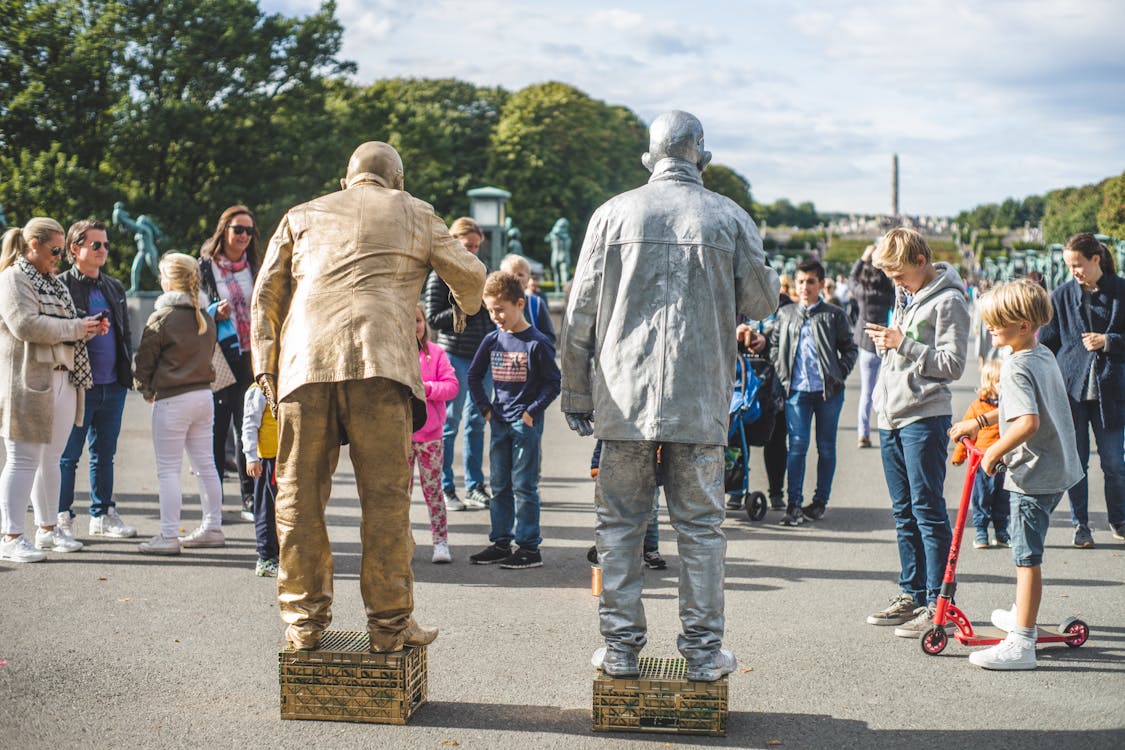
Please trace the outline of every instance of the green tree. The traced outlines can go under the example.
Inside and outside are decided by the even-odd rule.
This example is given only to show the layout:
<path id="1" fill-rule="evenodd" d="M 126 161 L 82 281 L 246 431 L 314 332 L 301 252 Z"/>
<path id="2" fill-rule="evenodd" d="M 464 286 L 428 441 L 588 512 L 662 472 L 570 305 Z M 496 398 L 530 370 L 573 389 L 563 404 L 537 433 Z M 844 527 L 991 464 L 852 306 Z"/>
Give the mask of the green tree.
<path id="1" fill-rule="evenodd" d="M 596 207 L 614 194 L 643 184 L 648 175 L 639 161 L 647 146 L 644 125 L 630 111 L 598 102 L 572 86 L 554 82 L 530 86 L 509 96 L 492 137 L 489 174 L 492 183 L 513 193 L 509 209 L 523 233 L 525 253 L 547 261 L 544 237 L 559 216 L 569 218 L 576 243 L 581 242 L 588 219 Z"/>
<path id="2" fill-rule="evenodd" d="M 1042 220 L 1045 207 L 1045 201 L 1043 197 L 1033 195 L 1027 197 L 1022 201 L 1020 211 L 1020 225 L 1027 224 L 1034 227 L 1039 225 Z"/>
<path id="3" fill-rule="evenodd" d="M 500 112 L 508 93 L 495 87 L 481 87 L 454 79 L 394 79 L 382 80 L 364 89 L 341 84 L 335 91 L 332 106 L 341 116 L 337 137 L 346 153 L 365 140 L 382 140 L 395 147 L 404 162 L 406 189 L 413 195 L 432 204 L 437 212 L 449 219 L 466 213 L 468 208 L 467 190 L 485 184 L 488 165 L 490 139 L 500 117 Z"/>
<path id="4" fill-rule="evenodd" d="M 111 170 L 122 175 L 131 210 L 154 213 L 179 247 L 192 248 L 211 231 L 211 224 L 224 207 L 234 203 L 261 204 L 273 195 L 300 193 L 302 198 L 312 196 L 323 182 L 309 157 L 308 144 L 317 142 L 326 130 L 324 78 L 354 69 L 336 59 L 342 35 L 331 0 L 305 20 L 262 14 L 255 0 L 122 0 L 126 10 L 121 31 L 130 41 L 121 68 L 131 93 L 120 114 L 120 128 L 108 155 Z"/>
<path id="5" fill-rule="evenodd" d="M 754 217 L 756 204 L 752 200 L 750 185 L 749 181 L 735 170 L 720 164 L 711 164 L 705 170 L 702 176 L 704 186 L 711 190 L 729 198 Z"/>
<path id="6" fill-rule="evenodd" d="M 1043 223 L 1044 240 L 1048 243 L 1065 243 L 1070 236 L 1080 232 L 1094 232 L 1098 227 L 1097 214 L 1102 205 L 1103 199 L 1102 191 L 1106 181 L 1095 185 L 1087 185 L 1075 188 L 1067 188 L 1048 192 L 1046 196 Z"/>
<path id="7" fill-rule="evenodd" d="M 1099 232 L 1125 241 L 1125 173 L 1104 182 L 1103 201 L 1097 212 L 1097 225 Z"/>
<path id="8" fill-rule="evenodd" d="M 1020 218 L 1020 202 L 1010 197 L 1007 198 L 998 206 L 995 217 L 995 225 L 999 228 L 1012 228 L 1022 226 L 1022 222 Z"/>

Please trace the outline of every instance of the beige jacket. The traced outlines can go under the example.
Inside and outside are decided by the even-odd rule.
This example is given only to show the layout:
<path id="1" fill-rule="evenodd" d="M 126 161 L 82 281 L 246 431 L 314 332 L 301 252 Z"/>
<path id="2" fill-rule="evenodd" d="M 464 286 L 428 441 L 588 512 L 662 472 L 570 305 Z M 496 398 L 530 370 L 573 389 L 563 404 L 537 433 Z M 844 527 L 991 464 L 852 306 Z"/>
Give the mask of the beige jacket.
<path id="1" fill-rule="evenodd" d="M 407 385 L 418 400 L 425 401 L 415 338 L 415 307 L 430 268 L 448 284 L 455 302 L 468 315 L 479 310 L 486 267 L 452 236 L 430 206 L 404 191 L 390 189 L 372 175 L 342 190 L 290 209 L 271 238 L 252 299 L 252 362 L 255 375 L 276 376 L 279 402 L 304 384 L 337 382 L 382 377 Z"/>
<path id="2" fill-rule="evenodd" d="M 0 274 L 0 402 L 0 436 L 17 442 L 50 443 L 54 409 L 54 399 L 51 386 L 52 372 L 57 365 L 72 369 L 74 364 L 74 347 L 65 344 L 85 339 L 83 319 L 63 319 L 43 314 L 38 296 L 29 278 L 13 265 Z M 84 389 L 78 389 L 78 398 L 75 422 L 80 425 L 84 412 Z"/>

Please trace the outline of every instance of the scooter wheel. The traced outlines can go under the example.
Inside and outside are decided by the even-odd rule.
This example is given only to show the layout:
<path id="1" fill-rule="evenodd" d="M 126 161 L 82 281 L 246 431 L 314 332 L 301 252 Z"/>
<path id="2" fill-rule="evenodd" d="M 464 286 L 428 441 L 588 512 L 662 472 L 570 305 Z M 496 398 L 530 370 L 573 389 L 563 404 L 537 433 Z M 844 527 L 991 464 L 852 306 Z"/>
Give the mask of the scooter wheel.
<path id="1" fill-rule="evenodd" d="M 745 496 L 744 503 L 748 516 L 751 521 L 761 521 L 766 515 L 768 507 L 768 503 L 766 495 L 761 492 L 753 492 Z"/>
<path id="2" fill-rule="evenodd" d="M 1076 648 L 1081 646 L 1087 641 L 1089 634 L 1089 627 L 1084 621 L 1076 619 L 1068 623 L 1064 632 L 1071 636 L 1065 641 L 1068 646 Z"/>
<path id="3" fill-rule="evenodd" d="M 935 626 L 921 635 L 920 641 L 920 645 L 923 652 L 928 655 L 935 655 L 939 654 L 944 650 L 948 643 L 948 636 L 943 627 Z"/>

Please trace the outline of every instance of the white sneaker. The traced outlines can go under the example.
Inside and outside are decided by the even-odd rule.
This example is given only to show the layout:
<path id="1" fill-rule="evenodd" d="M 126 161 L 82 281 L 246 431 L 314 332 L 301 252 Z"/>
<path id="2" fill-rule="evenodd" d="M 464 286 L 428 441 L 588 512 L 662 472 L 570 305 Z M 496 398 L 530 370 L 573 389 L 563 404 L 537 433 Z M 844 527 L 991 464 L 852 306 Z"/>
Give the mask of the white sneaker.
<path id="1" fill-rule="evenodd" d="M 61 530 L 69 538 L 75 538 L 73 520 L 69 512 L 61 512 L 57 514 L 56 530 Z"/>
<path id="2" fill-rule="evenodd" d="M 686 678 L 690 681 L 702 681 L 713 682 L 734 671 L 737 665 L 737 659 L 731 650 L 721 649 L 712 654 L 707 661 L 701 664 L 693 665 L 689 664 Z"/>
<path id="3" fill-rule="evenodd" d="M 1016 606 L 1014 603 L 1010 610 L 998 609 L 992 611 L 990 619 L 991 623 L 997 628 L 1006 632 L 1011 632 L 1016 625 Z"/>
<path id="4" fill-rule="evenodd" d="M 179 538 L 179 544 L 185 548 L 217 548 L 225 546 L 225 536 L 221 529 L 206 529 L 199 527 L 187 535 Z"/>
<path id="5" fill-rule="evenodd" d="M 1030 670 L 1036 668 L 1035 642 L 1010 633 L 1001 643 L 990 648 L 970 653 L 969 658 L 970 662 L 985 669 L 996 670 Z"/>
<path id="6" fill-rule="evenodd" d="M 124 523 L 118 514 L 115 508 L 110 508 L 104 516 L 96 517 L 91 517 L 89 524 L 89 535 L 100 535 L 113 538 L 131 538 L 136 536 L 137 529 Z"/>
<path id="7" fill-rule="evenodd" d="M 447 542 L 439 542 L 434 544 L 432 558 L 432 563 L 438 564 L 451 563 L 452 559 L 449 547 Z"/>
<path id="8" fill-rule="evenodd" d="M 74 552 L 82 549 L 83 544 L 69 536 L 57 525 L 53 530 L 47 531 L 37 528 L 35 539 L 35 546 L 42 550 L 48 550 L 66 553 Z"/>
<path id="9" fill-rule="evenodd" d="M 46 557 L 46 553 L 38 549 L 29 542 L 26 536 L 22 534 L 14 539 L 6 539 L 0 540 L 0 559 L 21 563 L 29 563 L 43 561 Z"/>
<path id="10" fill-rule="evenodd" d="M 178 555 L 181 551 L 181 545 L 179 539 L 175 537 L 164 537 L 161 535 L 157 535 L 147 542 L 142 542 L 137 546 L 141 554 L 164 555 Z"/>

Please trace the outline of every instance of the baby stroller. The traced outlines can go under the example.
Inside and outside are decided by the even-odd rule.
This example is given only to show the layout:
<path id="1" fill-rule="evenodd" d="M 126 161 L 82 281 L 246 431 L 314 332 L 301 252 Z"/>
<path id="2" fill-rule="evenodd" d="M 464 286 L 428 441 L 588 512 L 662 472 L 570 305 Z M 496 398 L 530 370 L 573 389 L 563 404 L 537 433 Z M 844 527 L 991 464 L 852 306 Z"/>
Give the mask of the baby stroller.
<path id="1" fill-rule="evenodd" d="M 730 422 L 725 458 L 724 484 L 727 494 L 741 498 L 741 506 L 745 509 L 750 520 L 758 521 L 765 517 L 768 506 L 767 496 L 759 491 L 749 492 L 749 446 L 761 447 L 768 443 L 778 411 L 774 397 L 776 375 L 768 359 L 747 354 L 740 354 L 736 363 L 736 375 L 730 410 Z"/>

